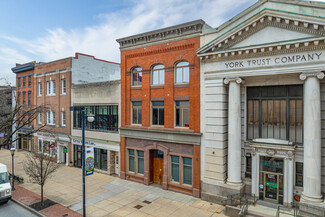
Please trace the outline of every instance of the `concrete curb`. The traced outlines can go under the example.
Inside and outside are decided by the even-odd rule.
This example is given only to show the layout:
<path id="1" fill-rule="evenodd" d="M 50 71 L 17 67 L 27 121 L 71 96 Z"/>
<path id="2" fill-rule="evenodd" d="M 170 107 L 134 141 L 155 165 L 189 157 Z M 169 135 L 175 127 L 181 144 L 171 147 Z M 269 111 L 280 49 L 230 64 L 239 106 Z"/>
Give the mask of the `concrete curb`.
<path id="1" fill-rule="evenodd" d="M 26 205 L 15 199 L 11 198 L 12 201 L 26 209 L 36 215 L 40 217 L 46 217 L 46 216 L 37 211 Z"/>

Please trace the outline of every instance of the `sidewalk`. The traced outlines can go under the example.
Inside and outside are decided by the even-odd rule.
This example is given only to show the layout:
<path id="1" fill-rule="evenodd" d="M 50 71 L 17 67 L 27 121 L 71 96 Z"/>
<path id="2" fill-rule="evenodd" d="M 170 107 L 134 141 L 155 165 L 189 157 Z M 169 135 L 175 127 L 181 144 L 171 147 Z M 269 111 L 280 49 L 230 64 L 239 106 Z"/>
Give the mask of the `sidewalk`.
<path id="1" fill-rule="evenodd" d="M 60 204 L 56 204 L 47 208 L 43 209 L 38 212 L 29 207 L 31 205 L 37 203 L 41 201 L 41 197 L 37 194 L 30 191 L 18 185 L 15 185 L 15 189 L 12 193 L 12 200 L 28 209 L 41 216 L 52 217 L 62 216 L 69 217 L 81 217 L 82 215 Z M 44 198 L 45 201 L 48 198 Z"/>
<path id="2" fill-rule="evenodd" d="M 120 179 L 112 176 L 96 173 L 86 178 L 86 209 L 88 217 L 107 216 L 117 217 L 122 216 L 139 216 L 143 217 L 148 216 L 165 217 L 169 216 L 178 217 L 185 217 L 189 216 L 198 217 L 208 217 L 225 216 L 223 212 L 224 207 L 220 205 L 210 203 L 194 197 L 170 191 L 166 191 L 156 186 L 148 186 L 133 182 Z M 48 216 L 73 216 L 82 216 L 76 213 L 82 213 L 82 184 L 81 169 L 70 167 L 62 166 L 47 182 L 44 187 L 44 196 L 49 199 L 57 203 L 57 204 L 41 211 L 41 214 Z M 26 152 L 15 152 L 15 175 L 19 176 L 24 178 L 24 183 L 17 185 L 17 194 L 15 191 L 14 199 L 22 201 L 27 204 L 35 203 L 39 198 L 40 190 L 40 186 L 29 182 L 22 167 L 22 161 L 24 160 Z M 11 173 L 11 158 L 10 151 L 1 149 L 0 152 L 0 162 L 6 164 Z"/>

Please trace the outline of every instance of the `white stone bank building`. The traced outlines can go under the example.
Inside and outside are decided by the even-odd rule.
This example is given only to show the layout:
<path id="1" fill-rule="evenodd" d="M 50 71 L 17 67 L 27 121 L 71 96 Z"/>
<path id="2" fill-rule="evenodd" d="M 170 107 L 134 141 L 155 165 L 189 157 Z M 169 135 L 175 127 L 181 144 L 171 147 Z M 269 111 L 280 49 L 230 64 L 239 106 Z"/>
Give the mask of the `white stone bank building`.
<path id="1" fill-rule="evenodd" d="M 201 161 L 202 199 L 216 201 L 229 195 L 244 192 L 251 194 L 266 202 L 291 206 L 295 200 L 303 204 L 324 207 L 325 182 L 325 81 L 324 77 L 325 65 L 325 4 L 314 2 L 266 0 L 261 0 L 219 27 L 203 35 L 201 39 L 201 48 L 196 51 L 201 60 L 201 129 L 203 134 L 201 144 Z"/>

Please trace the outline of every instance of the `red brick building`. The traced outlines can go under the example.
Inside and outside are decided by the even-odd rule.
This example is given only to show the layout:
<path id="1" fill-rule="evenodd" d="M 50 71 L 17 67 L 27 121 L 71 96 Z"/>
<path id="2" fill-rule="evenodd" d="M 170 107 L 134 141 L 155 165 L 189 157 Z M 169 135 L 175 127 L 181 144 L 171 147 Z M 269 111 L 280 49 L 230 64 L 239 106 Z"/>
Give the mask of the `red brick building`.
<path id="1" fill-rule="evenodd" d="M 16 67 L 13 67 L 12 70 L 16 75 L 16 98 L 17 106 L 21 112 L 26 112 L 34 106 L 34 67 L 39 64 L 33 62 L 22 64 L 16 64 Z M 16 149 L 19 150 L 34 151 L 33 142 L 33 136 L 32 134 L 34 125 L 31 121 L 29 124 L 25 126 L 18 130 L 17 134 L 17 138 Z"/>
<path id="2" fill-rule="evenodd" d="M 121 56 L 121 126 L 120 130 L 121 138 L 121 145 L 120 178 L 136 181 L 148 185 L 152 183 L 161 184 L 162 188 L 185 193 L 199 197 L 200 193 L 200 67 L 200 61 L 195 52 L 200 46 L 200 35 L 206 25 L 202 20 L 195 21 L 150 32 L 119 39 L 116 41 L 120 44 Z"/>

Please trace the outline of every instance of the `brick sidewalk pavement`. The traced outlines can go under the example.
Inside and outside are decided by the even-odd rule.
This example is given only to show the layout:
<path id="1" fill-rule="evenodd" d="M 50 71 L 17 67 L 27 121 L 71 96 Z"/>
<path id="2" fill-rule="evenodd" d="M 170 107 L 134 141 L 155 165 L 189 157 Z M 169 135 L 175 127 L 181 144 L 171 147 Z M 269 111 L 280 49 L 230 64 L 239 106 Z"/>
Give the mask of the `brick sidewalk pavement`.
<path id="1" fill-rule="evenodd" d="M 41 197 L 37 194 L 26 189 L 16 184 L 15 189 L 12 193 L 12 199 L 19 202 L 21 204 L 26 205 L 24 206 L 29 206 L 35 203 L 37 203 L 41 201 Z M 54 205 L 39 211 L 42 215 L 49 217 L 56 217 L 60 216 L 71 217 L 81 217 L 82 215 L 60 204 L 56 204 Z M 44 198 L 44 202 L 46 199 L 48 198 Z"/>
<path id="2" fill-rule="evenodd" d="M 219 205 L 210 203 L 194 197 L 170 191 L 167 191 L 152 185 L 147 186 L 142 184 L 124 180 L 111 176 L 94 172 L 93 175 L 86 177 L 86 206 L 87 216 L 91 217 L 102 216 L 113 216 L 117 217 L 122 216 L 151 216 L 164 217 L 168 216 L 177 217 L 185 217 L 189 216 L 198 217 L 208 217 L 225 216 L 223 213 L 224 207 Z M 55 206 L 62 206 L 78 213 L 82 213 L 82 196 L 81 169 L 72 167 L 61 166 L 58 170 L 47 182 L 44 187 L 44 196 L 58 204 L 42 211 L 48 216 L 62 216 L 61 213 L 54 213 L 58 210 Z M 25 157 L 26 152 L 15 152 L 15 174 L 24 178 L 25 182 L 18 185 L 36 194 L 40 194 L 40 186 L 29 182 L 22 167 L 22 162 Z M 11 156 L 9 150 L 0 150 L 0 162 L 7 165 L 10 172 L 11 170 Z"/>

